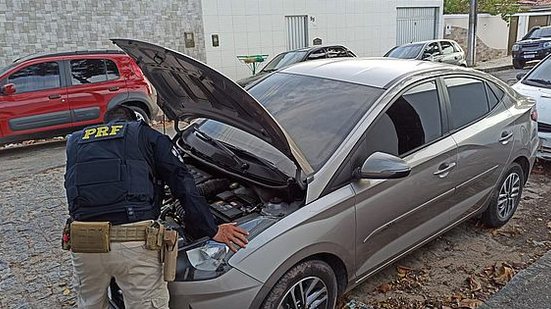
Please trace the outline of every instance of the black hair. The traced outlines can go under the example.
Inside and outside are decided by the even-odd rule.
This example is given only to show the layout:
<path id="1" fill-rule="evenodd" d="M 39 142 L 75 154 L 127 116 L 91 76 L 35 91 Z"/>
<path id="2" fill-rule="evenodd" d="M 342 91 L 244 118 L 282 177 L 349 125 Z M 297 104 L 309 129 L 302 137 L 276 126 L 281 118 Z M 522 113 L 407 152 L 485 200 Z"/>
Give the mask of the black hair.
<path id="1" fill-rule="evenodd" d="M 114 121 L 137 121 L 137 117 L 135 112 L 130 108 L 125 106 L 119 105 L 110 109 L 105 113 L 104 118 L 104 122 L 107 123 Z"/>

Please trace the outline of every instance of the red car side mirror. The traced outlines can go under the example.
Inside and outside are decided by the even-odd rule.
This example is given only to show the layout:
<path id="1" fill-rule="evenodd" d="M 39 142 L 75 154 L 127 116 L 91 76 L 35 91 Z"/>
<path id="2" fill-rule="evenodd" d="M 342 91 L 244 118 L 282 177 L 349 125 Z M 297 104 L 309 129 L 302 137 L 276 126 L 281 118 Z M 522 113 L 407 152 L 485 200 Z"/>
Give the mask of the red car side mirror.
<path id="1" fill-rule="evenodd" d="M 3 86 L 2 87 L 0 92 L 4 95 L 12 95 L 16 93 L 16 88 L 14 84 L 12 83 L 10 83 Z"/>

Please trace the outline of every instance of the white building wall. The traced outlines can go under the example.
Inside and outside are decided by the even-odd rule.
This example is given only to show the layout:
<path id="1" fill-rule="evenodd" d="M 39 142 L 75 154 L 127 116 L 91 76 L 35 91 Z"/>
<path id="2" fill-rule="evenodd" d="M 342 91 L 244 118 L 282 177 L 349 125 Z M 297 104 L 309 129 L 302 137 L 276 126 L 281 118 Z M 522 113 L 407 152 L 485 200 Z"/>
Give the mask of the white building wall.
<path id="1" fill-rule="evenodd" d="M 482 40 L 488 47 L 495 49 L 508 49 L 508 43 L 509 25 L 499 16 L 493 16 L 489 14 L 478 14 L 477 33 L 478 38 Z M 451 26 L 460 27 L 468 30 L 468 24 L 469 18 L 468 14 L 451 14 L 449 15 L 444 15 L 444 23 L 446 27 Z"/>
<path id="2" fill-rule="evenodd" d="M 285 15 L 309 15 L 309 41 L 311 46 L 314 38 L 321 38 L 324 44 L 341 44 L 347 46 L 359 56 L 381 56 L 396 44 L 396 7 L 439 7 L 439 37 L 442 37 L 442 22 L 443 0 L 202 0 L 203 17 L 205 33 L 207 63 L 233 79 L 243 78 L 251 74 L 249 68 L 237 59 L 236 55 L 268 54 L 270 58 L 286 50 L 286 32 Z M 218 34 L 220 42 L 219 47 L 213 47 L 211 39 L 212 34 Z"/>

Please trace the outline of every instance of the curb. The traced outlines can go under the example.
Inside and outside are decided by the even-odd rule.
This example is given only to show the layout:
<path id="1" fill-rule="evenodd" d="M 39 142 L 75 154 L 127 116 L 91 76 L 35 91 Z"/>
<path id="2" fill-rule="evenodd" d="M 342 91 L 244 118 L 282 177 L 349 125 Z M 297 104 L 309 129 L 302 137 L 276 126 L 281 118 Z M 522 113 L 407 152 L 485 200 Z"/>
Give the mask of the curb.
<path id="1" fill-rule="evenodd" d="M 475 69 L 488 73 L 492 73 L 506 70 L 513 69 L 513 65 L 511 64 L 506 64 L 508 65 L 495 66 L 497 67 L 481 68 L 479 69 L 475 67 Z"/>
<path id="2" fill-rule="evenodd" d="M 529 267 L 521 271 L 504 287 L 490 298 L 486 303 L 481 305 L 478 309 L 502 309 L 500 308 L 517 309 L 550 308 L 551 300 L 551 251 L 549 251 Z"/>

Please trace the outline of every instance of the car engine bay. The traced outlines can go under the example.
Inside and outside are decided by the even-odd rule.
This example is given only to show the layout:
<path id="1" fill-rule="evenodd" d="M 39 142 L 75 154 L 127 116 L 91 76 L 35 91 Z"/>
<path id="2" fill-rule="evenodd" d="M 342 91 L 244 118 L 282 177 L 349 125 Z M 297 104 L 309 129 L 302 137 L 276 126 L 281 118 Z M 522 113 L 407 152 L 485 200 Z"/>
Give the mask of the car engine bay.
<path id="1" fill-rule="evenodd" d="M 213 215 L 217 224 L 236 222 L 241 223 L 262 216 L 276 219 L 280 219 L 297 210 L 303 203 L 303 196 L 289 187 L 282 188 L 264 187 L 255 182 L 253 183 L 227 175 L 221 171 L 206 165 L 180 150 L 190 174 L 193 176 L 199 193 L 206 199 L 210 211 Z M 184 242 L 188 244 L 200 238 L 200 235 L 193 235 L 186 230 L 184 222 L 185 211 L 180 202 L 171 196 L 169 188 L 165 187 L 165 196 L 161 213 L 161 219 L 178 231 Z"/>

